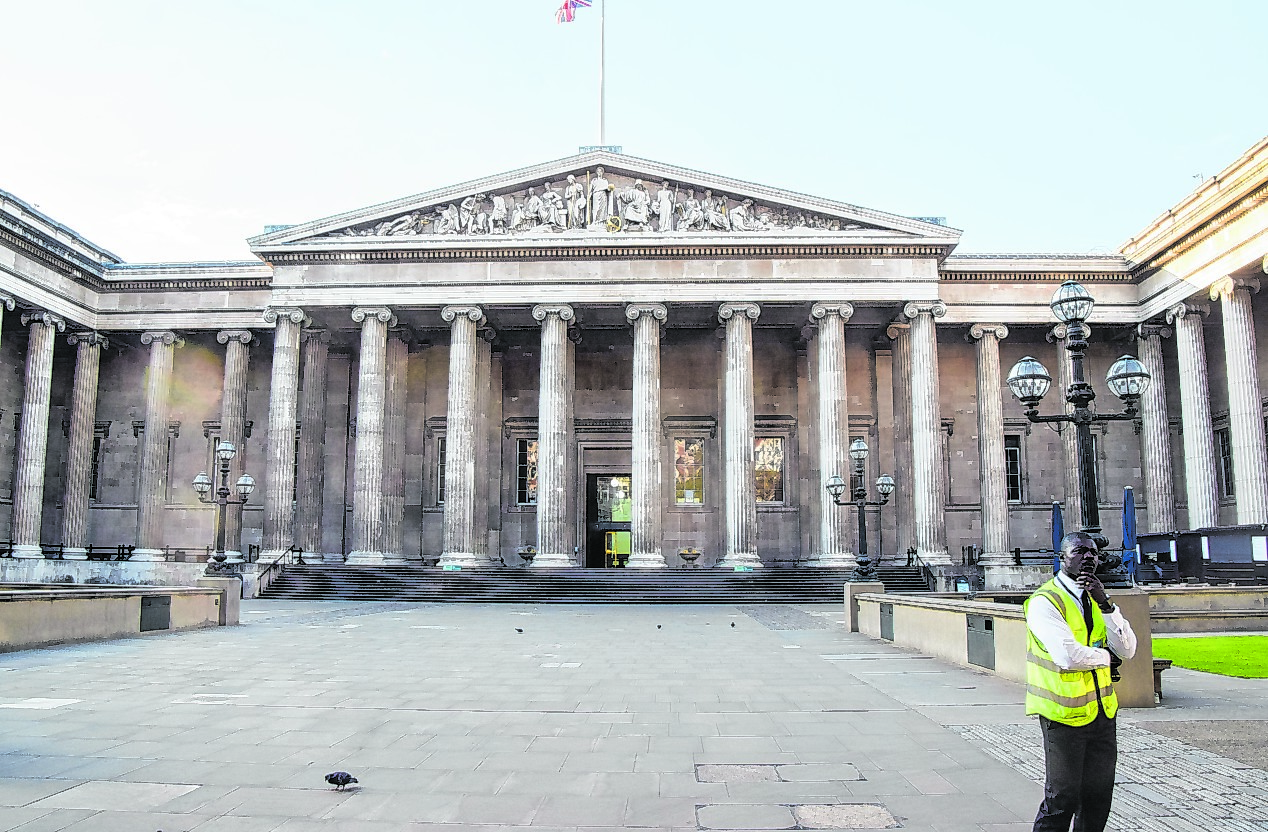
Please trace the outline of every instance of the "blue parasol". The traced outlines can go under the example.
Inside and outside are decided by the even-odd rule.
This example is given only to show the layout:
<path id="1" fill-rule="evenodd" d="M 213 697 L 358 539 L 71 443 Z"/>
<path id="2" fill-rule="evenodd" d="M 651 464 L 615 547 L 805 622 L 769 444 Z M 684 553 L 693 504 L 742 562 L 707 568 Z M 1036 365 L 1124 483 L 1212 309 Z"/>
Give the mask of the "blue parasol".
<path id="1" fill-rule="evenodd" d="M 1124 506 L 1122 518 L 1123 542 L 1123 553 L 1124 563 L 1133 583 L 1135 583 L 1139 556 L 1137 546 L 1135 507 L 1134 489 L 1130 486 L 1126 486 L 1124 490 Z"/>
<path id="2" fill-rule="evenodd" d="M 1063 520 L 1061 503 L 1054 501 L 1052 505 L 1052 535 L 1053 569 L 1054 574 L 1060 571 L 1060 554 L 1061 541 L 1064 536 Z"/>

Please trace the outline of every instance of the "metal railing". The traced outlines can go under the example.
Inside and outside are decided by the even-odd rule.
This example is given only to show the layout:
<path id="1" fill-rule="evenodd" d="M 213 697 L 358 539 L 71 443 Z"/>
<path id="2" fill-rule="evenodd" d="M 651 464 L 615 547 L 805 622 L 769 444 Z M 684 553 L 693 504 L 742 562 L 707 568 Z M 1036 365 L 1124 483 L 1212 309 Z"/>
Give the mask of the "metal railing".
<path id="1" fill-rule="evenodd" d="M 295 564 L 303 564 L 303 548 L 298 546 L 292 546 L 291 548 L 283 552 L 263 569 L 257 576 L 258 592 L 262 592 L 280 575 L 285 566 Z M 256 557 L 258 562 L 258 547 L 256 547 Z"/>

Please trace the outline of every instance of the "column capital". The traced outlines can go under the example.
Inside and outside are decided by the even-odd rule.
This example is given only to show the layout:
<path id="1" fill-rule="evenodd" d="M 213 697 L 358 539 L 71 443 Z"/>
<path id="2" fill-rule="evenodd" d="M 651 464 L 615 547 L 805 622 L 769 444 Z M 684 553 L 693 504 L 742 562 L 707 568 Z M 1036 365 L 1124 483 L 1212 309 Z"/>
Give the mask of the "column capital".
<path id="1" fill-rule="evenodd" d="M 284 318 L 303 327 L 307 326 L 311 324 L 311 319 L 305 314 L 303 310 L 295 307 L 267 307 L 263 313 L 263 318 L 266 323 L 271 324 L 276 324 L 279 320 Z"/>
<path id="2" fill-rule="evenodd" d="M 1172 327 L 1156 322 L 1154 323 L 1142 323 L 1137 325 L 1136 332 L 1137 338 L 1141 339 L 1153 337 L 1166 338 L 1171 337 L 1174 333 Z"/>
<path id="3" fill-rule="evenodd" d="M 15 298 L 7 293 L 0 292 L 0 306 L 10 311 L 14 310 L 16 303 Z"/>
<path id="4" fill-rule="evenodd" d="M 172 331 L 169 330 L 165 331 L 148 331 L 141 334 L 140 338 L 142 345 L 149 345 L 156 341 L 168 346 L 174 346 L 179 347 L 183 346 L 185 342 L 182 336 Z"/>
<path id="5" fill-rule="evenodd" d="M 1166 322 L 1173 325 L 1177 319 L 1181 319 L 1188 315 L 1195 315 L 1199 317 L 1208 317 L 1210 314 L 1210 307 L 1204 303 L 1182 302 L 1167 309 L 1166 314 Z"/>
<path id="6" fill-rule="evenodd" d="M 83 344 L 89 346 L 97 346 L 103 348 L 108 348 L 109 344 L 107 336 L 103 333 L 96 331 L 81 331 L 72 333 L 67 338 L 68 343 L 72 346 Z"/>
<path id="7" fill-rule="evenodd" d="M 758 304 L 750 302 L 728 302 L 722 304 L 719 309 L 719 321 L 724 323 L 737 314 L 743 315 L 752 321 L 756 321 L 760 315 L 760 308 Z"/>
<path id="8" fill-rule="evenodd" d="M 988 324 L 976 323 L 971 326 L 968 332 L 970 340 L 982 340 L 986 335 L 991 334 L 998 340 L 1002 340 L 1008 337 L 1009 333 L 1007 326 L 1000 324 Z"/>
<path id="9" fill-rule="evenodd" d="M 329 330 L 321 328 L 310 328 L 304 330 L 300 337 L 304 341 L 315 341 L 329 345 L 332 339 Z"/>
<path id="10" fill-rule="evenodd" d="M 388 307 L 380 306 L 372 307 L 354 307 L 351 312 L 351 317 L 354 322 L 360 324 L 365 322 L 368 318 L 372 318 L 386 324 L 390 327 L 396 325 L 396 318 L 392 312 Z"/>
<path id="11" fill-rule="evenodd" d="M 1209 296 L 1211 301 L 1226 300 L 1232 296 L 1234 292 L 1240 289 L 1244 289 L 1251 294 L 1258 293 L 1260 289 L 1260 282 L 1258 278 L 1250 277 L 1234 277 L 1228 276 L 1215 281 L 1209 288 Z"/>
<path id="12" fill-rule="evenodd" d="M 896 340 L 904 334 L 908 333 L 910 329 L 910 325 L 904 322 L 894 322 L 889 324 L 886 330 L 886 336 L 892 340 Z"/>
<path id="13" fill-rule="evenodd" d="M 641 303 L 626 305 L 625 314 L 628 322 L 632 324 L 641 316 L 649 316 L 663 324 L 667 319 L 667 308 L 664 304 L 658 303 Z"/>
<path id="14" fill-rule="evenodd" d="M 54 313 L 42 310 L 25 312 L 21 316 L 22 326 L 28 326 L 33 323 L 38 323 L 54 328 L 59 332 L 65 330 L 65 319 Z"/>
<path id="15" fill-rule="evenodd" d="M 459 318 L 465 318 L 476 323 L 477 329 L 485 323 L 485 317 L 481 307 L 472 305 L 455 305 L 451 306 L 445 306 L 441 311 L 441 317 L 447 323 L 452 323 Z"/>
<path id="16" fill-rule="evenodd" d="M 1071 329 L 1070 325 L 1063 323 L 1059 323 L 1052 326 L 1046 335 L 1046 340 L 1050 343 L 1064 342 L 1071 334 Z M 1090 327 L 1087 323 L 1081 323 L 1081 327 L 1084 340 L 1090 338 L 1092 331 Z"/>
<path id="17" fill-rule="evenodd" d="M 940 300 L 929 301 L 909 302 L 903 306 L 903 314 L 906 318 L 913 319 L 917 318 L 921 314 L 927 313 L 931 315 L 935 318 L 940 318 L 945 316 L 948 310 L 947 306 Z"/>
<path id="18" fill-rule="evenodd" d="M 572 321 L 575 317 L 575 311 L 570 305 L 564 304 L 544 304 L 534 306 L 532 312 L 533 318 L 540 322 L 544 321 L 549 315 L 557 315 L 562 321 Z"/>
<path id="19" fill-rule="evenodd" d="M 854 313 L 854 306 L 847 302 L 817 302 L 812 305 L 809 319 L 816 324 L 823 321 L 829 316 L 839 316 L 843 322 L 848 322 Z"/>
<path id="20" fill-rule="evenodd" d="M 248 346 L 254 340 L 254 334 L 248 330 L 224 330 L 217 333 L 216 339 L 221 344 L 227 344 L 231 341 L 236 341 Z"/>

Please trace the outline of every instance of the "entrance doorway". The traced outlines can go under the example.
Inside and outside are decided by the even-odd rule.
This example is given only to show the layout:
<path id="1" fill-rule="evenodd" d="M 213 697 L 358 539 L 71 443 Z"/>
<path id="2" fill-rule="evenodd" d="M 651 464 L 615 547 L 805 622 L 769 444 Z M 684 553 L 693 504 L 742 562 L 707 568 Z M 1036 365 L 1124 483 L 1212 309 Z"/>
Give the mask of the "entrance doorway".
<path id="1" fill-rule="evenodd" d="M 631 503 L 630 496 L 631 478 L 629 474 L 588 474 L 586 493 L 586 543 L 585 568 L 620 568 L 626 566 L 631 550 Z"/>

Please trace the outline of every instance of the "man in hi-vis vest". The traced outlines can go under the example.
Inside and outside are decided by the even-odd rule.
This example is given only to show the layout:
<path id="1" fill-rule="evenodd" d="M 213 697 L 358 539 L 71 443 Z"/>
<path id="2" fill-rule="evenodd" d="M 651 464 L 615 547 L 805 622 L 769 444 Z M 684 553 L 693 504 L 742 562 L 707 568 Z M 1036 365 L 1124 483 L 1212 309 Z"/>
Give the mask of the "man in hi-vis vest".
<path id="1" fill-rule="evenodd" d="M 1094 574 L 1100 560 L 1097 544 L 1087 533 L 1075 532 L 1061 539 L 1061 571 L 1032 594 L 1024 604 L 1028 631 L 1026 713 L 1039 716 L 1045 754 L 1046 776 L 1044 795 L 1033 828 L 1037 832 L 1069 832 L 1072 821 L 1077 832 L 1102 832 L 1111 809 L 1117 755 L 1116 722 L 1118 703 L 1111 679 L 1111 652 L 1119 659 L 1131 659 L 1137 646 L 1134 632 Z"/>

